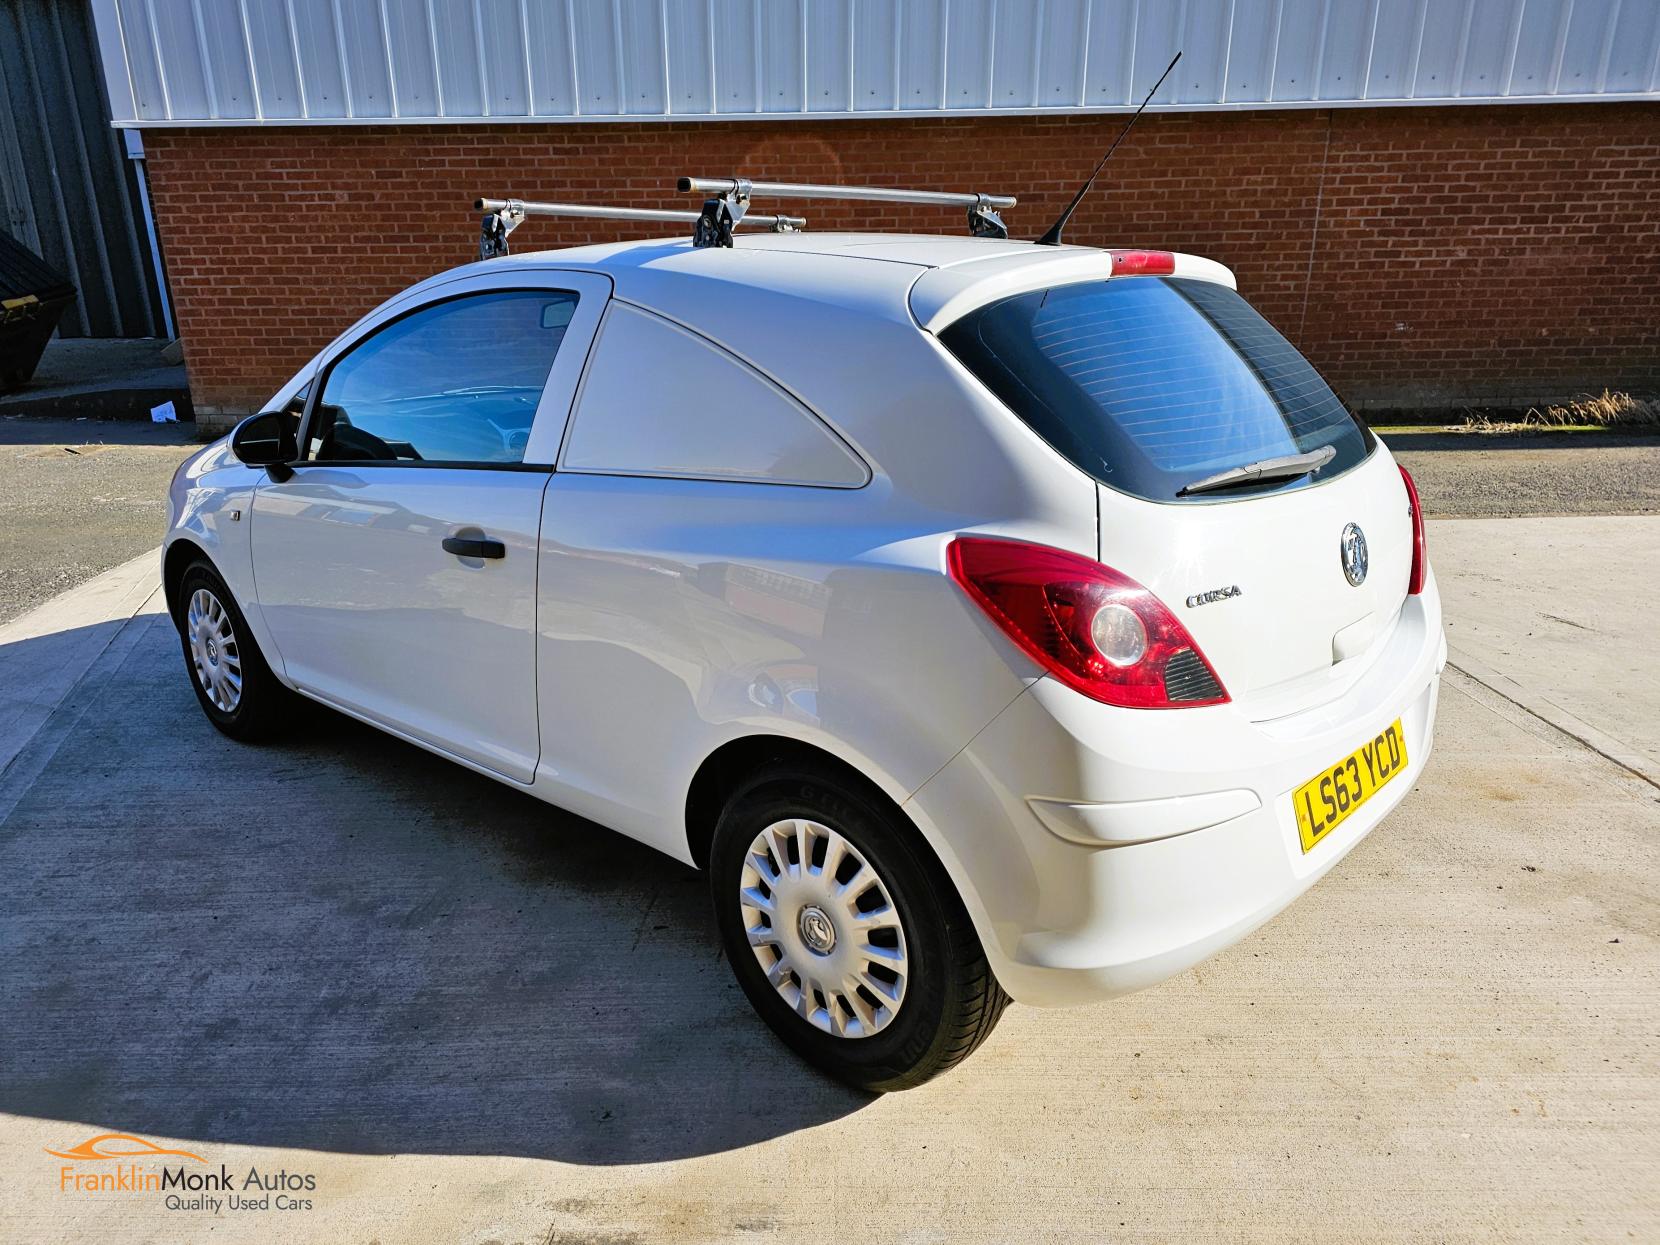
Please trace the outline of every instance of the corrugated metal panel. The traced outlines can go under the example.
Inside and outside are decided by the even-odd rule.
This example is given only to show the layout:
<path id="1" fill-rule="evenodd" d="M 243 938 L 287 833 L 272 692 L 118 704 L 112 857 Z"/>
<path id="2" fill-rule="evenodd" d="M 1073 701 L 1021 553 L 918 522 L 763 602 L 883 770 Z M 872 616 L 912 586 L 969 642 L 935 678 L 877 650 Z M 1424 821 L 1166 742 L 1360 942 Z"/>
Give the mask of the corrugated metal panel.
<path id="1" fill-rule="evenodd" d="M 58 330 L 65 336 L 155 336 L 162 330 L 153 274 L 135 206 L 137 186 L 119 135 L 109 129 L 110 114 L 97 76 L 84 71 L 95 54 L 96 38 L 86 0 L 0 0 L 0 228 L 72 280 L 79 295 L 65 313 Z M 124 87 L 123 107 L 131 111 L 137 88 Z"/>
<path id="2" fill-rule="evenodd" d="M 116 121 L 131 124 L 538 120 L 878 115 L 913 113 L 1120 111 L 1133 106 L 1178 47 L 1184 60 L 1154 104 L 1168 110 L 1660 97 L 1660 4 L 1653 0 L 93 0 Z"/>

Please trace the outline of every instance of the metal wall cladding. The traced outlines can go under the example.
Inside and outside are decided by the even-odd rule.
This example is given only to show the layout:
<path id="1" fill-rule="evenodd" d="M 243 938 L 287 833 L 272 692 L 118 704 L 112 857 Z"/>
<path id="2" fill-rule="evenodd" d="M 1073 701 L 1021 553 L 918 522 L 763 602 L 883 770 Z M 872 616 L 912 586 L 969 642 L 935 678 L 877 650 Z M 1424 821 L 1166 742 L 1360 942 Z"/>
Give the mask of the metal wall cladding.
<path id="1" fill-rule="evenodd" d="M 114 116 L 119 124 L 256 123 L 418 120 L 685 118 L 1121 110 L 1135 105 L 1178 47 L 1184 58 L 1154 105 L 1175 110 L 1660 97 L 1660 3 L 1655 0 L 92 0 Z"/>
<path id="2" fill-rule="evenodd" d="M 71 280 L 80 291 L 58 325 L 62 336 L 154 337 L 163 329 L 148 245 L 137 204 L 138 184 L 120 135 L 110 128 L 110 116 L 97 70 L 93 20 L 86 0 L 0 0 L 0 228 Z"/>

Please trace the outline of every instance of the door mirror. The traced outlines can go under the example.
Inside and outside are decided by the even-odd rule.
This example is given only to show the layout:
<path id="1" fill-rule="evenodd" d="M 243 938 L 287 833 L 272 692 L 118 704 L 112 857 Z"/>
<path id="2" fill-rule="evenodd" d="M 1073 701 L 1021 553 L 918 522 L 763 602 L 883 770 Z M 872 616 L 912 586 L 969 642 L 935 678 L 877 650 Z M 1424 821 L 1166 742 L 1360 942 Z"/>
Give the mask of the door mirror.
<path id="1" fill-rule="evenodd" d="M 298 457 L 297 440 L 298 414 L 284 411 L 268 411 L 247 418 L 236 426 L 230 437 L 230 449 L 234 456 L 245 465 L 270 467 L 286 465 Z"/>

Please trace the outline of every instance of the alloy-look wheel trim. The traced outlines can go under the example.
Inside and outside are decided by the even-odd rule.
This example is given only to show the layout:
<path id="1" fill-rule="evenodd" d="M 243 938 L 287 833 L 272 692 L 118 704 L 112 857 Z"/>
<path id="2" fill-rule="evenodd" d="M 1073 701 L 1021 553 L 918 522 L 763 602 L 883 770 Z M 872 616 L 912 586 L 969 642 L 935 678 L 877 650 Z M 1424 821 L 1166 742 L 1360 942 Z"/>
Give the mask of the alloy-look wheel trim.
<path id="1" fill-rule="evenodd" d="M 239 704 L 242 690 L 242 671 L 239 648 L 229 614 L 214 592 L 207 588 L 199 588 L 192 594 L 187 611 L 186 630 L 194 670 L 200 685 L 213 705 L 224 713 L 233 713 Z"/>
<path id="2" fill-rule="evenodd" d="M 739 883 L 738 899 L 749 945 L 768 980 L 788 1006 L 813 1027 L 837 1037 L 865 1039 L 889 1026 L 905 1000 L 909 972 L 908 949 L 903 923 L 887 885 L 861 851 L 834 829 L 810 819 L 787 819 L 773 823 L 757 834 L 746 853 Z"/>

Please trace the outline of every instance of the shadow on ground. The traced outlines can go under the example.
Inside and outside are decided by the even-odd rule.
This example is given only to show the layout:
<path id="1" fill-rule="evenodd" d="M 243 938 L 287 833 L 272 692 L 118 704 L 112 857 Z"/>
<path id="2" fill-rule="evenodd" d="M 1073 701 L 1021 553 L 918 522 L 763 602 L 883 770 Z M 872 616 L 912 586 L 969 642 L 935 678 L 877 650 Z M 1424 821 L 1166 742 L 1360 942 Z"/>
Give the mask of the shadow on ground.
<path id="1" fill-rule="evenodd" d="M 650 1162 L 733 1149 L 853 1113 L 869 1100 L 817 1076 L 778 1045 L 751 1012 L 720 956 L 701 876 L 635 843 L 320 708 L 300 713 L 293 742 L 256 748 L 233 744 L 210 729 L 192 697 L 167 620 L 142 616 L 0 780 L 0 1050 L 0 1111 L 63 1120 L 66 1146 L 106 1129 L 225 1143 L 371 1153 L 508 1154 L 596 1164 Z"/>

